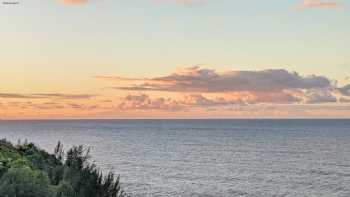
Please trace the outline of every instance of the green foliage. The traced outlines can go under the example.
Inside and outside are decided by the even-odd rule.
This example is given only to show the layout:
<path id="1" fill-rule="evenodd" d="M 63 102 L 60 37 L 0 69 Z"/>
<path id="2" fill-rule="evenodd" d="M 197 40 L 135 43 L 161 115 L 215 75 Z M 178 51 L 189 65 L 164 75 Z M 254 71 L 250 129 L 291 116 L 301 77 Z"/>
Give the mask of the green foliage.
<path id="1" fill-rule="evenodd" d="M 56 190 L 56 196 L 54 197 L 76 197 L 76 194 L 73 188 L 69 182 L 62 181 L 58 186 Z"/>
<path id="2" fill-rule="evenodd" d="M 81 146 L 73 146 L 67 153 L 66 160 L 65 165 L 66 163 L 66 166 L 79 170 L 83 169 L 84 166 L 90 157 L 89 155 L 90 149 L 84 149 L 84 147 L 80 145 Z"/>
<path id="3" fill-rule="evenodd" d="M 115 177 L 113 173 L 109 173 L 105 177 L 96 166 L 88 161 L 90 157 L 89 150 L 81 146 L 75 146 L 68 150 L 65 156 L 62 144 L 59 142 L 54 151 L 54 154 L 50 154 L 40 149 L 31 143 L 18 144 L 16 147 L 5 140 L 0 140 L 0 196 L 3 197 L 75 197 L 124 197 L 128 196 L 120 189 L 119 177 Z"/>
<path id="4" fill-rule="evenodd" d="M 49 197 L 53 195 L 49 188 L 49 181 L 47 176 L 43 172 L 39 171 L 35 171 L 28 168 L 10 168 L 2 177 L 0 180 L 0 196 L 9 197 Z"/>
<path id="5" fill-rule="evenodd" d="M 0 140 L 0 177 L 2 177 L 7 171 L 10 167 L 14 167 L 18 168 L 23 167 L 30 166 L 30 162 L 24 157 L 20 154 L 16 148 L 12 146 L 12 144 L 8 142 L 4 139 Z"/>
<path id="6" fill-rule="evenodd" d="M 66 168 L 62 165 L 56 165 L 58 166 L 51 167 L 48 171 L 48 175 L 50 179 L 51 184 L 54 185 L 58 185 L 63 178 L 64 173 L 65 169 Z"/>
<path id="7" fill-rule="evenodd" d="M 116 197 L 120 195 L 120 190 L 119 177 L 115 179 L 113 174 L 109 173 L 107 176 L 103 177 L 102 173 L 97 169 L 95 165 L 90 164 L 87 162 L 90 157 L 89 154 L 89 149 L 86 149 L 82 146 L 75 146 L 68 151 L 65 164 L 68 168 L 65 173 L 64 180 L 70 182 L 75 192 L 77 197 Z"/>
<path id="8" fill-rule="evenodd" d="M 62 162 L 64 155 L 63 146 L 61 142 L 59 141 L 54 150 L 54 155 L 58 160 Z"/>
<path id="9" fill-rule="evenodd" d="M 61 161 L 56 158 L 55 155 L 52 155 L 42 150 L 37 147 L 32 143 L 28 144 L 18 145 L 18 150 L 20 153 L 22 155 L 28 159 L 31 163 L 35 169 L 43 170 L 45 171 L 50 169 L 51 167 L 62 164 Z"/>

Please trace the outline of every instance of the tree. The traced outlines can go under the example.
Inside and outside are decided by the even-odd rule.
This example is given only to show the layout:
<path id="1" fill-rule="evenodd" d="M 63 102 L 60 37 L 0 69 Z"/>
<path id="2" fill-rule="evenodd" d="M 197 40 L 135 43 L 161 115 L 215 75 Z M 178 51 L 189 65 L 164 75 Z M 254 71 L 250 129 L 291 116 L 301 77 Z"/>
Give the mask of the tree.
<path id="1" fill-rule="evenodd" d="M 40 171 L 35 171 L 28 168 L 10 168 L 3 176 L 0 180 L 0 196 L 5 197 L 51 197 L 52 193 L 49 187 L 49 181 L 47 175 L 46 175 Z"/>
<path id="2" fill-rule="evenodd" d="M 56 191 L 56 193 L 55 197 L 76 197 L 75 191 L 74 190 L 70 183 L 64 181 L 62 182 L 61 182 Z"/>
<path id="3" fill-rule="evenodd" d="M 127 195 L 121 190 L 120 186 L 119 177 L 115 177 L 113 173 L 104 174 L 97 168 L 95 164 L 89 162 L 90 155 L 89 149 L 82 146 L 75 146 L 68 150 L 67 154 L 64 154 L 61 142 L 59 142 L 55 149 L 54 154 L 50 154 L 31 143 L 19 144 L 16 147 L 4 140 L 0 140 L 0 197 L 126 197 Z"/>
<path id="4" fill-rule="evenodd" d="M 57 160 L 58 159 L 60 161 L 62 161 L 64 156 L 64 152 L 62 143 L 59 141 L 54 150 L 54 154 Z"/>

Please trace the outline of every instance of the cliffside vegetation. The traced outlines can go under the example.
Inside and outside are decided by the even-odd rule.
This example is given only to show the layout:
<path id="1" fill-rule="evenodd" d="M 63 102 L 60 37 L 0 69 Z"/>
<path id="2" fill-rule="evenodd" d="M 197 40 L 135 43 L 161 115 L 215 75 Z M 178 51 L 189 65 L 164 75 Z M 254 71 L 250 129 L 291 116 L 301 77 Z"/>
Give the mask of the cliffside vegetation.
<path id="1" fill-rule="evenodd" d="M 89 150 L 81 146 L 74 146 L 65 153 L 60 142 L 57 145 L 53 154 L 49 154 L 32 143 L 20 143 L 14 145 L 4 139 L 0 141 L 0 196 L 3 197 L 123 197 L 127 196 L 121 189 L 119 179 L 112 172 L 105 175 L 93 164 L 89 163 Z"/>

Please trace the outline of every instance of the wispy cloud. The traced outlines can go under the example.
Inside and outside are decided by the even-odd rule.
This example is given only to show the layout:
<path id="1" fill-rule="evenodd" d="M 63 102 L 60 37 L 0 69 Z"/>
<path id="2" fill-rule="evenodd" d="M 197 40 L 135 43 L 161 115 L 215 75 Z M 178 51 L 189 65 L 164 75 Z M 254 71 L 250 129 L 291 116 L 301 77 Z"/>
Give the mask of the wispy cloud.
<path id="1" fill-rule="evenodd" d="M 201 4 L 205 1 L 203 0 L 154 0 L 160 3 L 173 3 L 181 5 L 189 6 Z"/>
<path id="2" fill-rule="evenodd" d="M 96 95 L 82 94 L 70 94 L 54 93 L 50 94 L 44 93 L 30 94 L 12 93 L 0 93 L 0 98 L 13 99 L 88 99 L 93 97 Z"/>
<path id="3" fill-rule="evenodd" d="M 41 98 L 39 97 L 38 97 L 30 95 L 23 94 L 13 93 L 0 93 L 0 98 L 15 99 L 24 99 Z"/>
<path id="4" fill-rule="evenodd" d="M 71 5 L 78 5 L 83 4 L 88 2 L 88 0 L 57 0 L 60 2 L 64 4 Z"/>
<path id="5" fill-rule="evenodd" d="M 325 9 L 333 9 L 339 7 L 339 4 L 337 2 L 333 1 L 329 1 L 315 0 L 304 0 L 302 3 L 301 8 L 308 8 Z"/>
<path id="6" fill-rule="evenodd" d="M 88 111 L 97 109 L 100 107 L 97 105 L 91 104 L 87 104 L 71 102 L 38 102 L 25 101 L 21 102 L 7 102 L 3 104 L 3 107 L 15 107 L 21 109 L 26 109 L 43 110 L 47 111 L 48 110 L 63 110 L 68 109 L 79 110 L 83 110 Z"/>
<path id="7" fill-rule="evenodd" d="M 64 94 L 58 93 L 46 94 L 40 93 L 42 94 L 32 94 L 32 96 L 36 96 L 45 98 L 49 98 L 64 99 L 88 99 L 93 97 L 96 95 L 84 94 Z"/>
<path id="8" fill-rule="evenodd" d="M 204 2 L 204 0 L 153 0 L 159 3 L 174 3 L 180 5 L 189 6 L 196 5 L 200 4 Z M 80 5 L 88 2 L 90 0 L 57 0 L 60 2 L 67 5 Z"/>

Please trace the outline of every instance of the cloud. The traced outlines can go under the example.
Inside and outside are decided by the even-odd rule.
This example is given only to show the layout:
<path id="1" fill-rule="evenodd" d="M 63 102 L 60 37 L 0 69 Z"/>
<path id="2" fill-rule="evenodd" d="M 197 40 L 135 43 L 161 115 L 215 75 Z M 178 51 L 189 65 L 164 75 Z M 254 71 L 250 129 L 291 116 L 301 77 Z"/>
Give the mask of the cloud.
<path id="1" fill-rule="evenodd" d="M 5 107 L 12 107 L 20 109 L 27 109 L 46 110 L 55 110 L 70 109 L 79 110 L 77 111 L 86 110 L 84 111 L 101 109 L 100 106 L 94 104 L 84 103 L 69 102 L 65 101 L 54 102 L 50 102 L 34 101 L 36 102 L 26 101 L 24 102 L 22 101 L 18 102 L 7 102 L 2 105 Z"/>
<path id="2" fill-rule="evenodd" d="M 181 98 L 176 99 L 170 98 L 166 98 L 160 97 L 152 98 L 148 95 L 144 94 L 131 94 L 121 99 L 118 109 L 123 110 L 154 110 L 173 111 L 188 110 L 197 108 L 201 108 L 203 109 L 208 108 L 217 109 L 230 107 L 243 106 L 266 103 L 267 104 L 283 104 L 296 103 L 302 100 L 287 93 L 274 93 L 258 94 L 246 93 L 241 95 L 237 95 L 233 97 L 228 98 L 215 96 L 205 96 L 201 94 L 193 94 L 185 95 Z"/>
<path id="3" fill-rule="evenodd" d="M 301 8 L 308 8 L 325 9 L 333 9 L 338 7 L 339 6 L 337 2 L 333 1 L 329 1 L 313 0 L 304 0 L 301 6 Z"/>
<path id="4" fill-rule="evenodd" d="M 223 107 L 231 105 L 243 105 L 243 102 L 236 100 L 232 100 L 221 97 L 213 98 L 209 98 L 202 95 L 198 94 L 187 95 L 182 98 L 176 100 L 171 98 L 166 98 L 160 97 L 152 98 L 148 95 L 144 94 L 130 94 L 122 99 L 118 107 L 119 110 L 153 110 L 170 111 L 174 111 L 187 110 L 195 108 Z"/>
<path id="5" fill-rule="evenodd" d="M 338 89 L 341 94 L 345 96 L 350 96 L 350 84 L 347 85 L 343 87 Z"/>
<path id="6" fill-rule="evenodd" d="M 63 94 L 56 93 L 52 94 L 32 94 L 32 96 L 36 96 L 44 98 L 48 98 L 63 99 L 89 99 L 95 96 L 96 95 L 82 94 Z"/>
<path id="7" fill-rule="evenodd" d="M 15 99 L 31 99 L 39 98 L 41 97 L 37 97 L 30 95 L 21 94 L 13 93 L 0 93 L 0 98 Z"/>
<path id="8" fill-rule="evenodd" d="M 302 96 L 298 95 L 301 92 L 295 91 L 287 91 L 275 92 L 271 92 L 265 91 L 267 92 L 251 92 L 249 97 L 244 101 L 248 103 L 249 104 L 256 104 L 267 103 L 282 104 L 286 104 L 299 103 L 303 101 Z"/>
<path id="9" fill-rule="evenodd" d="M 69 5 L 77 5 L 87 3 L 88 0 L 59 0 L 61 3 Z"/>
<path id="10" fill-rule="evenodd" d="M 148 95 L 144 94 L 131 94 L 121 99 L 120 105 L 119 103 L 118 109 L 123 110 L 153 110 L 172 111 L 189 110 L 187 109 L 199 108 L 218 107 L 222 106 L 222 107 L 230 105 L 234 105 L 243 104 L 242 102 L 226 99 L 221 97 L 215 98 L 207 98 L 202 95 L 198 94 L 186 95 L 182 98 L 177 100 L 170 98 L 166 98 L 160 97 L 152 98 Z"/>
<path id="11" fill-rule="evenodd" d="M 203 0 L 155 0 L 156 2 L 163 3 L 174 3 L 176 4 L 188 6 L 195 5 L 203 3 Z M 79 5 L 87 3 L 90 0 L 57 0 L 60 2 L 67 5 Z"/>
<path id="12" fill-rule="evenodd" d="M 62 104 L 54 102 L 50 102 L 36 103 L 29 101 L 25 101 L 27 102 L 7 102 L 7 103 L 3 105 L 9 107 L 14 107 L 22 109 L 27 109 L 31 108 L 32 109 L 46 110 L 57 109 L 63 109 L 64 107 Z"/>
<path id="13" fill-rule="evenodd" d="M 26 106 L 29 107 L 36 109 L 43 110 L 61 109 L 62 109 L 66 108 L 64 106 L 60 104 L 50 103 L 42 103 L 36 104 L 32 103 L 34 104 L 30 104 Z"/>
<path id="14" fill-rule="evenodd" d="M 97 79 L 107 80 L 122 81 L 134 81 L 143 80 L 147 80 L 147 78 L 142 79 L 138 78 L 130 78 L 126 77 L 114 76 L 108 76 L 98 75 L 93 77 Z"/>
<path id="15" fill-rule="evenodd" d="M 200 4 L 204 2 L 204 0 L 156 0 L 157 2 L 164 3 L 176 3 L 176 4 L 188 6 Z"/>
<path id="16" fill-rule="evenodd" d="M 306 93 L 306 102 L 310 104 L 321 103 L 333 103 L 337 102 L 337 98 L 331 94 L 330 90 L 308 90 Z"/>
<path id="17" fill-rule="evenodd" d="M 114 76 L 98 76 L 95 78 L 113 81 L 123 85 L 112 88 L 119 90 L 145 92 L 152 91 L 178 93 L 187 95 L 189 103 L 195 103 L 209 105 L 232 104 L 237 104 L 241 103 L 248 104 L 273 103 L 278 104 L 286 104 L 307 103 L 309 104 L 338 102 L 337 96 L 340 94 L 344 96 L 350 96 L 350 84 L 339 89 L 335 82 L 325 76 L 317 75 L 311 75 L 305 76 L 301 75 L 296 72 L 292 72 L 282 69 L 275 69 L 256 71 L 252 71 L 232 70 L 224 72 L 219 72 L 213 69 L 202 68 L 197 66 L 184 68 L 164 76 L 149 78 L 133 78 Z M 224 95 L 220 100 L 216 99 L 209 99 L 202 94 L 219 94 Z"/>
<path id="18" fill-rule="evenodd" d="M 228 95 L 227 94 L 228 98 L 222 97 L 209 98 L 199 94 L 186 95 L 183 100 L 177 102 L 182 104 L 190 106 L 205 107 L 232 106 L 260 104 L 264 103 L 267 104 L 284 104 L 301 103 L 302 99 L 293 95 L 293 94 L 286 92 L 244 92 L 246 93 L 236 94 L 233 98 Z"/>
<path id="19" fill-rule="evenodd" d="M 43 93 L 33 94 L 29 94 L 11 93 L 0 93 L 0 98 L 13 99 L 88 99 L 93 97 L 96 95 L 82 94 L 63 94 L 59 93 L 47 94 Z"/>
<path id="20" fill-rule="evenodd" d="M 283 69 L 277 70 L 249 71 L 229 71 L 222 73 L 220 73 L 212 69 L 206 69 L 196 66 L 183 69 L 165 76 L 147 79 L 129 79 L 135 83 L 129 86 L 114 87 L 117 89 L 125 90 L 148 91 L 186 92 L 234 92 L 247 91 L 262 92 L 266 91 L 273 92 L 279 92 L 290 89 L 304 89 L 323 88 L 331 86 L 331 82 L 327 77 L 314 75 L 308 76 L 301 76 L 295 72 L 289 72 Z M 111 80 L 120 81 L 117 76 L 116 78 L 109 77 Z M 123 77 L 124 81 L 127 78 Z"/>
<path id="21" fill-rule="evenodd" d="M 222 97 L 218 97 L 213 99 L 202 96 L 204 95 L 198 94 L 193 94 L 191 95 L 186 95 L 183 100 L 179 101 L 179 103 L 180 103 L 187 106 L 202 107 L 224 106 L 231 105 L 242 105 L 245 103 L 241 100 L 239 99 L 233 100 L 235 99 L 226 99 Z"/>
<path id="22" fill-rule="evenodd" d="M 343 97 L 339 99 L 339 102 L 342 103 L 350 103 L 350 98 L 345 98 Z"/>
<path id="23" fill-rule="evenodd" d="M 118 109 L 123 110 L 165 110 L 174 111 L 182 109 L 182 107 L 179 103 L 172 99 L 168 98 L 168 99 L 160 97 L 156 98 L 152 98 L 149 96 L 144 94 L 141 94 L 137 95 L 129 95 L 122 99 L 121 103 L 119 104 Z"/>

